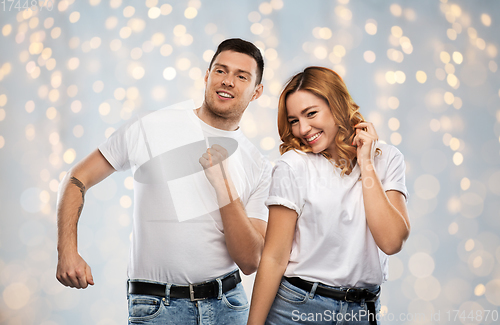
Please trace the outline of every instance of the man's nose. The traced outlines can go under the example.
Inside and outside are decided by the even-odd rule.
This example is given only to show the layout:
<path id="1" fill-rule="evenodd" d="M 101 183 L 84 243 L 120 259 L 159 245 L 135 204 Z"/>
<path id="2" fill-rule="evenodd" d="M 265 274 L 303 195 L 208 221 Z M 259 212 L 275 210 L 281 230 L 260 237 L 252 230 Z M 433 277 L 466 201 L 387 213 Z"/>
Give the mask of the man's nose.
<path id="1" fill-rule="evenodd" d="M 222 82 L 223 85 L 229 87 L 234 87 L 234 76 L 233 76 L 230 74 L 226 74 Z"/>

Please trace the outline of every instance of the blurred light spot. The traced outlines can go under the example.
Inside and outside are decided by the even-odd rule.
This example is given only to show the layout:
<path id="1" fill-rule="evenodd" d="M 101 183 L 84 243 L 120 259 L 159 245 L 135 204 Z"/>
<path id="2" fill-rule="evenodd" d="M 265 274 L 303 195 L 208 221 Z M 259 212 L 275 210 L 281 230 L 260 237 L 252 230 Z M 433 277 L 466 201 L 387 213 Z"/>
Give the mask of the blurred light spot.
<path id="1" fill-rule="evenodd" d="M 485 296 L 487 300 L 487 301 L 496 306 L 500 306 L 500 279 L 494 279 L 492 280 L 486 284 L 485 289 Z"/>
<path id="2" fill-rule="evenodd" d="M 108 127 L 105 131 L 105 137 L 108 138 L 115 132 L 115 128 L 111 127 Z"/>
<path id="3" fill-rule="evenodd" d="M 135 13 L 135 8 L 132 6 L 128 6 L 124 8 L 123 13 L 124 17 L 128 18 L 132 17 Z"/>
<path id="4" fill-rule="evenodd" d="M 66 11 L 69 6 L 69 2 L 65 0 L 63 0 L 58 3 L 58 10 L 61 12 Z"/>
<path id="5" fill-rule="evenodd" d="M 175 36 L 179 37 L 185 34 L 186 32 L 186 27 L 184 25 L 180 24 L 174 27 L 173 32 Z"/>
<path id="6" fill-rule="evenodd" d="M 57 27 L 55 27 L 51 32 L 51 36 L 53 39 L 57 39 L 61 34 L 61 28 Z"/>
<path id="7" fill-rule="evenodd" d="M 82 107 L 82 105 L 81 101 L 77 100 L 76 100 L 72 102 L 70 108 L 71 106 L 71 110 L 75 113 L 81 112 L 80 111 Z"/>
<path id="8" fill-rule="evenodd" d="M 391 29 L 391 33 L 394 37 L 399 38 L 403 35 L 403 31 L 402 31 L 401 27 L 397 26 L 393 26 Z"/>
<path id="9" fill-rule="evenodd" d="M 348 8 L 339 5 L 335 7 L 335 12 L 337 16 L 345 20 L 351 20 L 352 18 L 352 13 Z"/>
<path id="10" fill-rule="evenodd" d="M 126 26 L 121 28 L 119 34 L 121 38 L 125 39 L 129 37 L 130 37 L 131 33 L 132 33 L 132 29 L 131 28 Z"/>
<path id="11" fill-rule="evenodd" d="M 12 26 L 9 24 L 5 25 L 2 29 L 2 32 L 3 36 L 7 36 L 10 35 L 10 34 L 12 30 Z"/>
<path id="12" fill-rule="evenodd" d="M 470 180 L 466 177 L 462 178 L 462 179 L 460 183 L 461 189 L 465 191 L 465 190 L 469 189 L 469 188 L 471 184 Z"/>
<path id="13" fill-rule="evenodd" d="M 469 218 L 475 218 L 479 216 L 483 211 L 484 206 L 484 202 L 482 198 L 477 194 L 473 192 L 466 192 L 460 196 L 461 208 L 460 212 L 464 217 Z"/>
<path id="14" fill-rule="evenodd" d="M 77 23 L 80 18 L 80 13 L 76 11 L 74 12 L 72 12 L 69 17 L 69 21 L 72 23 Z"/>
<path id="15" fill-rule="evenodd" d="M 103 81 L 99 80 L 98 80 L 94 82 L 92 87 L 94 92 L 98 93 L 102 92 L 102 91 L 104 87 L 104 85 Z"/>
<path id="16" fill-rule="evenodd" d="M 450 62 L 450 54 L 444 51 L 443 50 L 440 54 L 440 58 L 442 62 L 446 64 Z"/>
<path id="17" fill-rule="evenodd" d="M 152 42 L 154 46 L 158 46 L 162 45 L 165 41 L 165 35 L 163 33 L 159 32 L 154 34 L 153 35 L 151 38 L 151 42 Z"/>
<path id="18" fill-rule="evenodd" d="M 160 101 L 164 99 L 166 97 L 167 93 L 165 87 L 161 86 L 155 86 L 152 90 L 151 92 L 153 99 L 157 100 L 155 101 Z M 194 67 L 192 70 L 195 69 Z"/>
<path id="19" fill-rule="evenodd" d="M 392 4 L 390 7 L 390 10 L 391 14 L 397 17 L 401 16 L 402 12 L 402 9 L 400 5 L 396 4 Z"/>
<path id="20" fill-rule="evenodd" d="M 58 90 L 57 89 L 53 89 L 49 92 L 48 96 L 50 101 L 52 102 L 56 102 L 59 98 L 60 95 Z M 54 116 L 55 118 L 55 115 Z"/>
<path id="21" fill-rule="evenodd" d="M 52 120 L 53 119 L 57 116 L 57 110 L 53 107 L 51 107 L 46 110 L 46 114 L 47 118 Z"/>
<path id="22" fill-rule="evenodd" d="M 207 33 L 209 35 L 215 34 L 217 31 L 217 25 L 213 23 L 210 23 L 205 26 L 205 33 Z M 259 18 L 260 20 L 260 16 L 259 14 Z"/>
<path id="23" fill-rule="evenodd" d="M 25 110 L 29 113 L 31 113 L 33 112 L 35 108 L 35 104 L 33 100 L 29 100 L 31 101 L 26 102 L 25 106 Z M 0 97 L 0 106 L 4 106 L 2 105 L 1 104 L 1 95 Z M 2 120 L 1 117 L 0 120 Z"/>
<path id="24" fill-rule="evenodd" d="M 331 38 L 332 34 L 331 30 L 329 28 L 325 27 L 324 27 L 319 30 L 319 34 L 320 38 L 324 39 L 326 40 Z"/>
<path id="25" fill-rule="evenodd" d="M 463 160 L 463 155 L 459 152 L 455 152 L 455 154 L 453 156 L 453 163 L 458 166 L 462 164 Z"/>
<path id="26" fill-rule="evenodd" d="M 69 70 L 73 70 L 77 69 L 80 63 L 79 59 L 76 57 L 74 57 L 69 60 L 67 65 Z"/>
<path id="27" fill-rule="evenodd" d="M 486 276 L 490 274 L 494 268 L 495 262 L 494 256 L 485 251 L 477 251 L 472 253 L 468 260 L 468 265 L 472 272 L 477 276 Z"/>
<path id="28" fill-rule="evenodd" d="M 455 87 L 458 83 L 458 79 L 455 75 L 451 74 L 450 73 L 447 77 L 447 82 L 451 87 Z"/>
<path id="29" fill-rule="evenodd" d="M 136 100 L 139 96 L 139 92 L 138 88 L 134 87 L 129 87 L 127 90 L 126 95 L 129 100 Z"/>
<path id="30" fill-rule="evenodd" d="M 160 8 L 161 14 L 164 15 L 169 15 L 172 11 L 173 8 L 172 7 L 170 4 L 163 4 Z"/>
<path id="31" fill-rule="evenodd" d="M 462 102 L 461 98 L 457 97 L 455 97 L 453 102 L 453 106 L 455 109 L 459 109 L 461 108 L 463 103 Z"/>
<path id="32" fill-rule="evenodd" d="M 173 49 L 171 45 L 167 44 L 161 46 L 160 51 L 161 55 L 167 57 L 165 56 L 169 56 L 172 53 Z"/>
<path id="33" fill-rule="evenodd" d="M 132 201 L 130 197 L 127 195 L 123 195 L 120 199 L 120 205 L 124 208 L 128 208 L 132 205 Z"/>
<path id="34" fill-rule="evenodd" d="M 397 132 L 393 132 L 390 137 L 390 140 L 393 145 L 399 145 L 402 141 L 402 136 Z"/>
<path id="35" fill-rule="evenodd" d="M 438 297 L 441 292 L 441 286 L 439 282 L 436 278 L 432 276 L 422 278 L 418 278 L 415 282 L 414 287 L 415 292 L 419 298 L 425 301 L 430 301 L 434 300 Z"/>
<path id="36" fill-rule="evenodd" d="M 390 48 L 387 52 L 387 55 L 390 60 L 394 61 L 399 63 L 403 61 L 404 57 L 403 53 L 397 50 L 391 49 Z"/>
<path id="37" fill-rule="evenodd" d="M 99 107 L 99 111 L 100 115 L 104 116 L 108 115 L 111 109 L 110 104 L 106 102 L 102 103 L 101 103 Z"/>
<path id="38" fill-rule="evenodd" d="M 461 53 L 456 51 L 454 51 L 452 57 L 453 57 L 453 61 L 457 64 L 461 64 L 463 61 L 463 57 Z"/>
<path id="39" fill-rule="evenodd" d="M 400 125 L 400 123 L 398 119 L 396 118 L 391 118 L 390 120 L 389 118 L 388 124 L 389 128 L 393 131 L 395 131 L 399 129 Z"/>
<path id="40" fill-rule="evenodd" d="M 5 140 L 3 136 L 0 136 L 0 149 L 4 147 L 5 144 Z"/>
<path id="41" fill-rule="evenodd" d="M 458 231 L 458 224 L 455 222 L 454 222 L 449 225 L 448 230 L 449 234 L 453 235 L 457 233 Z"/>
<path id="42" fill-rule="evenodd" d="M 399 99 L 397 97 L 391 96 L 388 100 L 388 107 L 392 109 L 397 109 L 399 106 Z"/>
<path id="43" fill-rule="evenodd" d="M 372 19 L 370 19 L 366 21 L 365 27 L 365 31 L 370 35 L 375 35 L 377 32 L 377 22 L 374 20 Z"/>
<path id="44" fill-rule="evenodd" d="M 57 145 L 60 141 L 60 137 L 58 132 L 54 131 L 49 136 L 49 141 L 53 146 Z"/>
<path id="45" fill-rule="evenodd" d="M 124 185 L 126 189 L 133 190 L 133 186 L 134 182 L 133 177 L 130 176 L 128 177 L 124 180 Z"/>
<path id="46" fill-rule="evenodd" d="M 117 88 L 114 92 L 114 95 L 115 99 L 119 100 L 123 100 L 125 98 L 126 94 L 126 93 L 125 89 L 120 87 L 121 88 Z"/>
<path id="47" fill-rule="evenodd" d="M 457 31 L 453 29 L 449 28 L 451 29 L 447 29 L 447 35 L 450 40 L 456 40 L 457 38 Z"/>
<path id="48" fill-rule="evenodd" d="M 272 150 L 275 146 L 275 140 L 271 137 L 264 137 L 260 142 L 260 147 L 264 150 Z"/>
<path id="49" fill-rule="evenodd" d="M 145 75 L 145 71 L 143 67 L 139 66 L 138 66 L 133 69 L 132 74 L 133 78 L 137 80 L 141 79 Z"/>
<path id="50" fill-rule="evenodd" d="M 266 2 L 262 2 L 259 6 L 259 10 L 263 15 L 267 15 L 271 13 L 273 9 L 270 3 Z"/>
<path id="51" fill-rule="evenodd" d="M 46 29 L 50 29 L 53 26 L 54 22 L 54 18 L 50 17 L 48 18 L 46 18 L 44 22 L 44 26 Z"/>
<path id="52" fill-rule="evenodd" d="M 435 266 L 434 259 L 428 254 L 423 252 L 419 252 L 414 254 L 410 257 L 408 264 L 411 274 L 418 278 L 425 278 L 429 276 L 433 273 Z"/>
<path id="53" fill-rule="evenodd" d="M 327 50 L 326 48 L 322 46 L 319 46 L 314 49 L 314 55 L 319 59 L 325 59 L 327 56 Z"/>
<path id="54" fill-rule="evenodd" d="M 196 80 L 202 78 L 202 70 L 197 67 L 193 67 L 189 72 L 189 77 L 194 80 Z"/>
<path id="55" fill-rule="evenodd" d="M 49 183 L 49 187 L 51 191 L 57 193 L 59 188 L 59 183 L 56 179 L 52 179 Z"/>
<path id="56" fill-rule="evenodd" d="M 178 60 L 177 59 L 176 65 L 179 70 L 183 71 L 188 70 L 191 64 L 190 60 L 186 58 L 182 58 Z"/>
<path id="57" fill-rule="evenodd" d="M 474 294 L 477 296 L 480 296 L 484 295 L 485 291 L 486 291 L 486 287 L 482 284 L 478 284 L 475 288 L 474 290 Z"/>
<path id="58" fill-rule="evenodd" d="M 283 0 L 271 0 L 270 3 L 273 9 L 275 10 L 279 10 L 283 8 L 284 4 Z"/>
<path id="59" fill-rule="evenodd" d="M 70 164 L 74 161 L 76 157 L 76 153 L 74 149 L 70 148 L 71 149 L 66 150 L 63 156 L 63 159 L 65 163 Z"/>
<path id="60" fill-rule="evenodd" d="M 491 24 L 491 17 L 487 14 L 482 14 L 481 17 L 481 22 L 486 26 L 490 26 Z"/>
<path id="61" fill-rule="evenodd" d="M 3 121 L 4 120 L 6 115 L 6 111 L 4 109 L 0 109 L 0 121 Z"/>
<path id="62" fill-rule="evenodd" d="M 176 74 L 176 72 L 175 68 L 171 67 L 167 67 L 169 68 L 164 69 L 163 73 L 163 77 L 167 80 L 173 80 L 175 78 Z"/>
<path id="63" fill-rule="evenodd" d="M 82 125 L 76 125 L 73 129 L 73 135 L 78 138 L 82 137 L 84 133 L 84 129 Z"/>
<path id="64" fill-rule="evenodd" d="M 466 247 L 464 247 L 467 252 L 469 252 L 473 250 L 475 245 L 475 244 L 473 239 L 470 239 L 466 241 L 465 246 Z"/>
<path id="65" fill-rule="evenodd" d="M 198 13 L 197 9 L 193 7 L 188 7 L 184 12 L 184 16 L 188 19 L 192 19 L 196 17 Z"/>
<path id="66" fill-rule="evenodd" d="M 336 45 L 335 47 L 334 45 L 333 52 L 334 54 L 339 57 L 342 57 L 346 55 L 346 50 L 344 46 L 340 45 Z"/>
<path id="67" fill-rule="evenodd" d="M 3 297 L 4 301 L 8 308 L 15 310 L 18 310 L 22 308 L 27 305 L 31 297 L 31 294 L 27 286 L 23 283 L 16 282 L 9 285 L 4 289 L 3 293 Z"/>
<path id="68" fill-rule="evenodd" d="M 56 66 L 56 60 L 54 58 L 50 58 L 46 63 L 45 66 L 49 71 L 53 70 Z"/>
<path id="69" fill-rule="evenodd" d="M 161 14 L 161 9 L 157 7 L 151 7 L 148 11 L 148 16 L 150 19 L 154 19 L 158 18 Z"/>
<path id="70" fill-rule="evenodd" d="M 372 51 L 365 51 L 363 55 L 364 60 L 368 63 L 373 63 L 375 61 L 376 57 L 375 53 Z"/>
<path id="71" fill-rule="evenodd" d="M 25 134 L 26 138 L 28 141 L 32 141 L 35 137 L 35 129 L 33 125 L 32 124 L 28 124 L 25 128 Z"/>
<path id="72" fill-rule="evenodd" d="M 425 72 L 420 70 L 416 72 L 416 78 L 418 82 L 423 84 L 424 83 L 426 82 L 427 78 L 427 76 Z"/>
<path id="73" fill-rule="evenodd" d="M 429 200 L 436 197 L 440 190 L 440 185 L 439 181 L 435 176 L 428 174 L 423 174 L 416 179 L 414 185 L 414 189 L 417 196 L 425 200 Z"/>
<path id="74" fill-rule="evenodd" d="M 255 24 L 252 24 L 250 29 L 253 34 L 258 35 L 262 34 L 262 33 L 264 30 L 264 26 L 262 24 L 258 23 L 253 23 Z"/>
<path id="75" fill-rule="evenodd" d="M 265 58 L 268 60 L 272 61 L 277 59 L 279 55 L 278 56 L 278 52 L 274 49 L 272 48 L 268 48 L 270 49 L 265 50 Z M 325 50 L 326 52 L 326 49 Z M 325 56 L 326 58 L 326 55 Z"/>

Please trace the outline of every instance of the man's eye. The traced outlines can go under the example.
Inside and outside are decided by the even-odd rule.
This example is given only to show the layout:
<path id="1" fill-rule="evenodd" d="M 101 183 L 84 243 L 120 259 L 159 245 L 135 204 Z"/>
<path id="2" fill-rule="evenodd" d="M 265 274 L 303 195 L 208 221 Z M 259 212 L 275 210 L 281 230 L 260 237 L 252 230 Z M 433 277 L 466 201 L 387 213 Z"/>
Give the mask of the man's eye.
<path id="1" fill-rule="evenodd" d="M 215 72 L 218 73 L 223 73 L 224 71 L 220 69 L 216 69 Z"/>
<path id="2" fill-rule="evenodd" d="M 239 79 L 243 80 L 247 80 L 248 79 L 244 76 L 239 76 Z"/>

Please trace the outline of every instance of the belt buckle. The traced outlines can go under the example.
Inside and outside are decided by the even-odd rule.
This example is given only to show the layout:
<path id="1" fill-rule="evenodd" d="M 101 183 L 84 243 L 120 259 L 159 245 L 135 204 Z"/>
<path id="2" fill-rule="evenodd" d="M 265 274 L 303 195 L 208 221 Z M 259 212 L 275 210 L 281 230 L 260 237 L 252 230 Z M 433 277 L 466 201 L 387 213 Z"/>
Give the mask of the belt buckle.
<path id="1" fill-rule="evenodd" d="M 203 298 L 195 298 L 194 293 L 195 295 L 194 288 L 193 284 L 189 284 L 189 291 L 190 297 L 190 301 L 198 301 L 206 299 L 202 297 Z"/>
<path id="2" fill-rule="evenodd" d="M 350 291 L 354 292 L 355 291 L 351 289 L 353 288 L 348 288 L 345 294 L 344 299 L 347 302 L 355 302 L 355 300 L 352 300 L 348 299 L 348 295 L 349 291 Z"/>

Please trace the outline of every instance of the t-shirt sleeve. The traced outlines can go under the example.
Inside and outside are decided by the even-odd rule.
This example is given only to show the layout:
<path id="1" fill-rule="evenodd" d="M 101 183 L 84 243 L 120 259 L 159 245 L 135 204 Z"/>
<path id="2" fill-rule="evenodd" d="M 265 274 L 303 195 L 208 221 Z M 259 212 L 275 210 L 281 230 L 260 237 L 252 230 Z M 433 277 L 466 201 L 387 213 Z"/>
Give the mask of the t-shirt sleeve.
<path id="1" fill-rule="evenodd" d="M 384 191 L 395 190 L 401 192 L 405 197 L 407 202 L 409 195 L 405 183 L 405 163 L 403 155 L 397 148 L 393 147 L 389 156 L 388 159 L 387 169 L 386 176 L 382 182 L 383 187 Z"/>
<path id="2" fill-rule="evenodd" d="M 118 129 L 104 142 L 99 145 L 98 148 L 102 154 L 112 166 L 116 171 L 121 171 L 129 169 L 130 167 L 128 150 L 126 132 L 130 124 L 127 123 Z"/>
<path id="3" fill-rule="evenodd" d="M 265 203 L 267 206 L 274 205 L 281 205 L 297 212 L 300 217 L 304 203 L 303 195 L 301 193 L 301 186 L 298 182 L 301 178 L 297 177 L 296 172 L 286 162 L 278 161 L 273 169 L 272 178 L 270 189 L 269 196 Z"/>
<path id="4" fill-rule="evenodd" d="M 262 170 L 260 175 L 259 182 L 254 190 L 250 196 L 248 201 L 245 206 L 245 210 L 249 218 L 253 218 L 260 219 L 267 222 L 268 220 L 268 208 L 264 203 L 267 198 L 269 194 L 269 189 L 271 177 L 271 165 L 269 161 L 265 160 L 263 164 Z"/>

